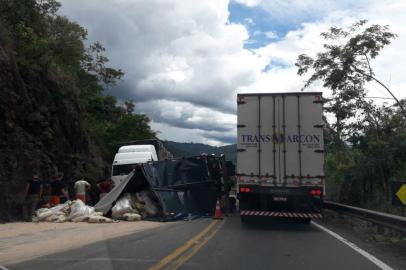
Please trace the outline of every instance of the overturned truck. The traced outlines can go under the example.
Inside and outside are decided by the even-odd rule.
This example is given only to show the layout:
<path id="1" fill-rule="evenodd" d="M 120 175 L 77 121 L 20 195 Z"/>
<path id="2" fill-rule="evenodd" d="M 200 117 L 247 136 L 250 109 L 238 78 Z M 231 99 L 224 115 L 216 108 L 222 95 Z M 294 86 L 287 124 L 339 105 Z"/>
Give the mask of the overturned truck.
<path id="1" fill-rule="evenodd" d="M 224 157 L 200 156 L 196 157 L 160 161 L 138 164 L 132 172 L 108 194 L 99 201 L 95 206 L 96 211 L 103 212 L 102 214 L 116 218 L 119 211 L 124 212 L 133 209 L 145 219 L 159 220 L 162 221 L 213 215 L 217 199 L 226 196 L 229 189 L 225 185 L 227 175 L 226 166 L 223 166 L 224 162 Z"/>

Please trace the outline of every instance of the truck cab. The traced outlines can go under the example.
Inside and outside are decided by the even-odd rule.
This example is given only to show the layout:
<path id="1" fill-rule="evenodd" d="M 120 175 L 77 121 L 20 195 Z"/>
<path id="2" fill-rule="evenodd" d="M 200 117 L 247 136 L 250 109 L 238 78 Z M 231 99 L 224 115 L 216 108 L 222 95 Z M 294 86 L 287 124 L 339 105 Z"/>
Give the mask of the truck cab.
<path id="1" fill-rule="evenodd" d="M 153 161 L 157 161 L 158 157 L 154 145 L 126 145 L 120 147 L 114 158 L 112 166 L 112 174 L 111 178 L 115 186 L 119 183 L 134 169 L 137 164 Z"/>

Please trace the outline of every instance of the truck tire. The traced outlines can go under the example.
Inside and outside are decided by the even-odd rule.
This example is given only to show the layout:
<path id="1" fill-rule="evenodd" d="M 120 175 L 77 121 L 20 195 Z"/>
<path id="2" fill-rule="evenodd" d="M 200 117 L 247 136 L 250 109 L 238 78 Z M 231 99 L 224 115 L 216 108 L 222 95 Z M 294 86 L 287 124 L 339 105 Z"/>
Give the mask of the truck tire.
<path id="1" fill-rule="evenodd" d="M 302 224 L 310 224 L 311 220 L 310 218 L 303 218 L 302 220 L 301 218 L 299 222 Z"/>
<path id="2" fill-rule="evenodd" d="M 240 216 L 241 222 L 243 224 L 247 224 L 251 221 L 250 220 L 249 218 L 251 217 L 245 216 Z"/>
<path id="3" fill-rule="evenodd" d="M 236 199 L 233 197 L 229 197 L 229 209 L 230 213 L 234 213 L 236 209 Z"/>

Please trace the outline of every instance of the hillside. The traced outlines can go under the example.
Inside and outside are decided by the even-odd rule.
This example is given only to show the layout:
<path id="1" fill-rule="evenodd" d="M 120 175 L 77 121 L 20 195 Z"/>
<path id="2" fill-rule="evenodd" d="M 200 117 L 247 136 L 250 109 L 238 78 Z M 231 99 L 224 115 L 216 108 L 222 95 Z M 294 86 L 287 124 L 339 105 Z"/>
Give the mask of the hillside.
<path id="1" fill-rule="evenodd" d="M 8 0 L 0 0 L 0 148 L 0 221 L 9 221 L 21 218 L 21 207 L 24 200 L 27 180 L 31 179 L 33 172 L 37 172 L 45 183 L 51 181 L 57 171 L 64 173 L 64 180 L 72 191 L 73 182 L 80 177 L 84 177 L 93 184 L 93 194 L 95 190 L 95 180 L 104 175 L 106 165 L 110 166 L 115 144 L 121 141 L 152 138 L 154 134 L 149 125 L 149 119 L 144 115 L 133 114 L 134 105 L 127 101 L 124 106 L 119 105 L 114 97 L 103 94 L 105 89 L 112 86 L 124 74 L 119 70 L 107 67 L 108 59 L 103 56 L 104 49 L 99 42 L 86 47 L 87 30 L 57 14 L 59 3 L 33 0 L 20 1 Z"/>
<path id="2" fill-rule="evenodd" d="M 221 154 L 225 154 L 227 160 L 230 160 L 236 163 L 236 144 L 217 147 L 208 145 L 200 143 L 184 143 L 169 141 L 164 141 L 165 147 L 176 157 L 186 157 L 199 155 L 203 153 L 220 155 Z"/>

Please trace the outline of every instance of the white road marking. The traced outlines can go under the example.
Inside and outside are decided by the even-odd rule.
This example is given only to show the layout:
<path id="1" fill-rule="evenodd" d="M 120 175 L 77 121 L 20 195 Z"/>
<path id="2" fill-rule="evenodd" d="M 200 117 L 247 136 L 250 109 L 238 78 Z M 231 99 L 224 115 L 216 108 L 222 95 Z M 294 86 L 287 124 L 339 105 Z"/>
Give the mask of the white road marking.
<path id="1" fill-rule="evenodd" d="M 334 232 L 319 224 L 313 221 L 311 221 L 312 224 L 318 228 L 326 232 L 338 240 L 350 247 L 357 252 L 379 267 L 380 269 L 385 270 L 395 270 L 371 254 L 364 250 L 359 247 L 353 243 Z"/>

